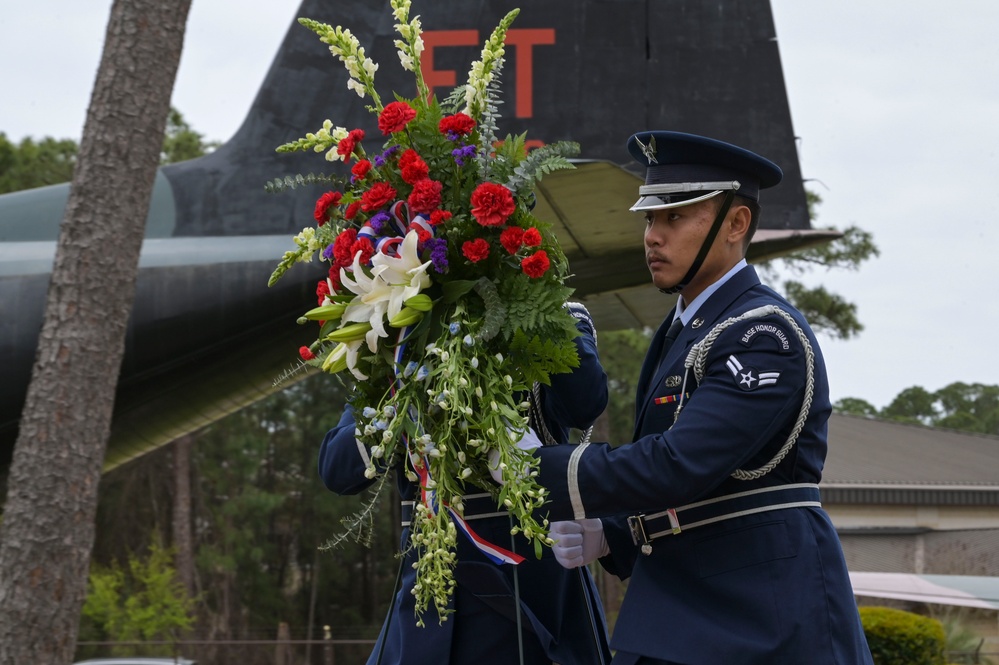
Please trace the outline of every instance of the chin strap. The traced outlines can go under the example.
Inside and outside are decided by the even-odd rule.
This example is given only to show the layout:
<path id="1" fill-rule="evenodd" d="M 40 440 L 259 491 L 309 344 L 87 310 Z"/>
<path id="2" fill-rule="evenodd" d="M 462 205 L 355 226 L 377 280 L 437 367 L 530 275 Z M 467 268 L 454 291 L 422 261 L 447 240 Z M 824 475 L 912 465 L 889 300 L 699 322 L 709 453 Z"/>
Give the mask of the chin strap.
<path id="1" fill-rule="evenodd" d="M 707 235 L 695 259 L 687 273 L 675 286 L 658 290 L 665 294 L 677 294 L 691 282 L 701 267 L 733 202 L 735 195 L 735 190 L 728 190 L 725 198 Z"/>

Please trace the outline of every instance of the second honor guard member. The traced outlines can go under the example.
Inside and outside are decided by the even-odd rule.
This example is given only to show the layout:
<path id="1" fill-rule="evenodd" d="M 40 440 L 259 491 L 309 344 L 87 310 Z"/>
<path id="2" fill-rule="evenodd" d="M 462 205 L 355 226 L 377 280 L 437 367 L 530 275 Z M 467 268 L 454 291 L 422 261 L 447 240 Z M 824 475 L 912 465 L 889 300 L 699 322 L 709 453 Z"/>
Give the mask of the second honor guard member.
<path id="1" fill-rule="evenodd" d="M 820 503 L 818 486 L 827 450 L 827 421 L 831 411 L 826 372 L 819 346 L 805 318 L 785 299 L 764 285 L 744 257 L 759 220 L 759 190 L 779 184 L 783 174 L 775 163 L 742 148 L 705 137 L 669 131 L 644 131 L 630 137 L 628 150 L 648 171 L 633 210 L 646 216 L 645 252 L 654 285 L 680 298 L 652 339 L 638 383 L 634 442 L 616 448 L 602 443 L 540 448 L 540 482 L 550 490 L 552 529 L 556 553 L 565 566 L 583 565 L 601 556 L 604 566 L 630 580 L 612 638 L 615 665 L 680 663 L 688 665 L 848 665 L 872 663 L 837 533 Z"/>
<path id="2" fill-rule="evenodd" d="M 587 570 L 565 570 L 546 547 L 540 561 L 527 541 L 517 538 L 517 552 L 526 558 L 519 566 L 498 565 L 489 560 L 461 534 L 457 541 L 456 587 L 452 600 L 453 614 L 442 624 L 431 607 L 424 618 L 425 627 L 417 627 L 412 590 L 417 575 L 411 566 L 420 550 L 409 547 L 409 514 L 420 487 L 397 472 L 403 503 L 402 580 L 377 643 L 368 661 L 368 665 L 552 665 L 601 665 L 610 661 L 604 618 L 597 591 Z M 595 328 L 587 310 L 580 303 L 568 303 L 569 312 L 576 318 L 579 335 L 575 340 L 580 365 L 570 373 L 552 375 L 550 386 L 536 386 L 530 397 L 530 424 L 541 440 L 532 436 L 532 443 L 555 447 L 568 442 L 568 428 L 588 429 L 605 408 L 607 401 L 607 379 L 597 354 Z M 348 405 L 338 425 L 327 433 L 319 453 L 319 472 L 326 487 L 339 494 L 356 494 L 375 482 L 365 477 L 367 449 L 355 440 L 353 411 Z M 500 510 L 485 491 L 464 497 L 465 519 L 482 539 L 509 548 L 511 522 L 505 510 Z M 518 636 L 516 596 L 520 597 L 521 630 Z"/>

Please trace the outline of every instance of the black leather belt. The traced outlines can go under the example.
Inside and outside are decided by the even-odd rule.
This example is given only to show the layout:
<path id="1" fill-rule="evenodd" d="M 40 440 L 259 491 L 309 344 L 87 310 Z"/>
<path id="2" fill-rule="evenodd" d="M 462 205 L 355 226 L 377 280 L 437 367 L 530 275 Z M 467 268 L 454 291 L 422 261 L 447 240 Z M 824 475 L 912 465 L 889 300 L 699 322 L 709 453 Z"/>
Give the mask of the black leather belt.
<path id="1" fill-rule="evenodd" d="M 632 516 L 627 519 L 634 543 L 640 546 L 643 554 L 648 555 L 652 552 L 652 541 L 661 537 L 678 534 L 686 530 L 750 514 L 790 508 L 807 507 L 821 507 L 818 484 L 802 483 L 756 489 L 722 496 L 647 515 L 643 514 Z"/>
<path id="2" fill-rule="evenodd" d="M 471 494 L 462 496 L 463 512 L 463 517 L 467 521 L 496 517 L 504 517 L 508 515 L 507 510 L 498 510 L 495 501 L 489 493 L 484 493 Z M 415 501 L 411 500 L 402 500 L 401 505 L 401 527 L 410 527 Z"/>

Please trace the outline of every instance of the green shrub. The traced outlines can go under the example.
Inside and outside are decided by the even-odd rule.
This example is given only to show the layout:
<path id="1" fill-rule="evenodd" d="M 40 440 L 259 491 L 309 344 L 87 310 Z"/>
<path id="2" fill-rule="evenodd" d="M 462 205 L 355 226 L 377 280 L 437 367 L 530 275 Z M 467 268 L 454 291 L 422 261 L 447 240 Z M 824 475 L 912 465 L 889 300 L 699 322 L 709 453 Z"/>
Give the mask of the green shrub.
<path id="1" fill-rule="evenodd" d="M 153 542 L 146 558 L 130 556 L 127 567 L 115 563 L 106 568 L 95 566 L 90 575 L 88 593 L 82 612 L 89 632 L 96 631 L 111 641 L 173 640 L 193 625 L 194 599 L 189 598 L 177 578 L 172 564 L 173 552 Z M 160 655 L 169 655 L 173 649 L 168 645 L 159 647 Z"/>
<path id="2" fill-rule="evenodd" d="M 946 665 L 943 653 L 945 642 L 944 628 L 939 621 L 909 612 L 883 607 L 860 607 L 860 614 L 864 630 L 873 658 L 875 665 Z"/>

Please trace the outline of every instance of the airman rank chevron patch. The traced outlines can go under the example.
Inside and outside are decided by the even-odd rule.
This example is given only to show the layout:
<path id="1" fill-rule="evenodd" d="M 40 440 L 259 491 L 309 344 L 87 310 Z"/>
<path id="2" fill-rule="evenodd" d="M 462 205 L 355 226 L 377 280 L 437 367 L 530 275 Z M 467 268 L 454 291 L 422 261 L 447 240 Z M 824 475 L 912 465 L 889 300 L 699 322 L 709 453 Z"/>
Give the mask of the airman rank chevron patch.
<path id="1" fill-rule="evenodd" d="M 771 385 L 776 383 L 780 375 L 780 371 L 760 371 L 751 367 L 745 367 L 734 354 L 729 356 L 726 364 L 737 384 L 739 388 L 745 391 L 751 391 L 767 385 Z"/>

